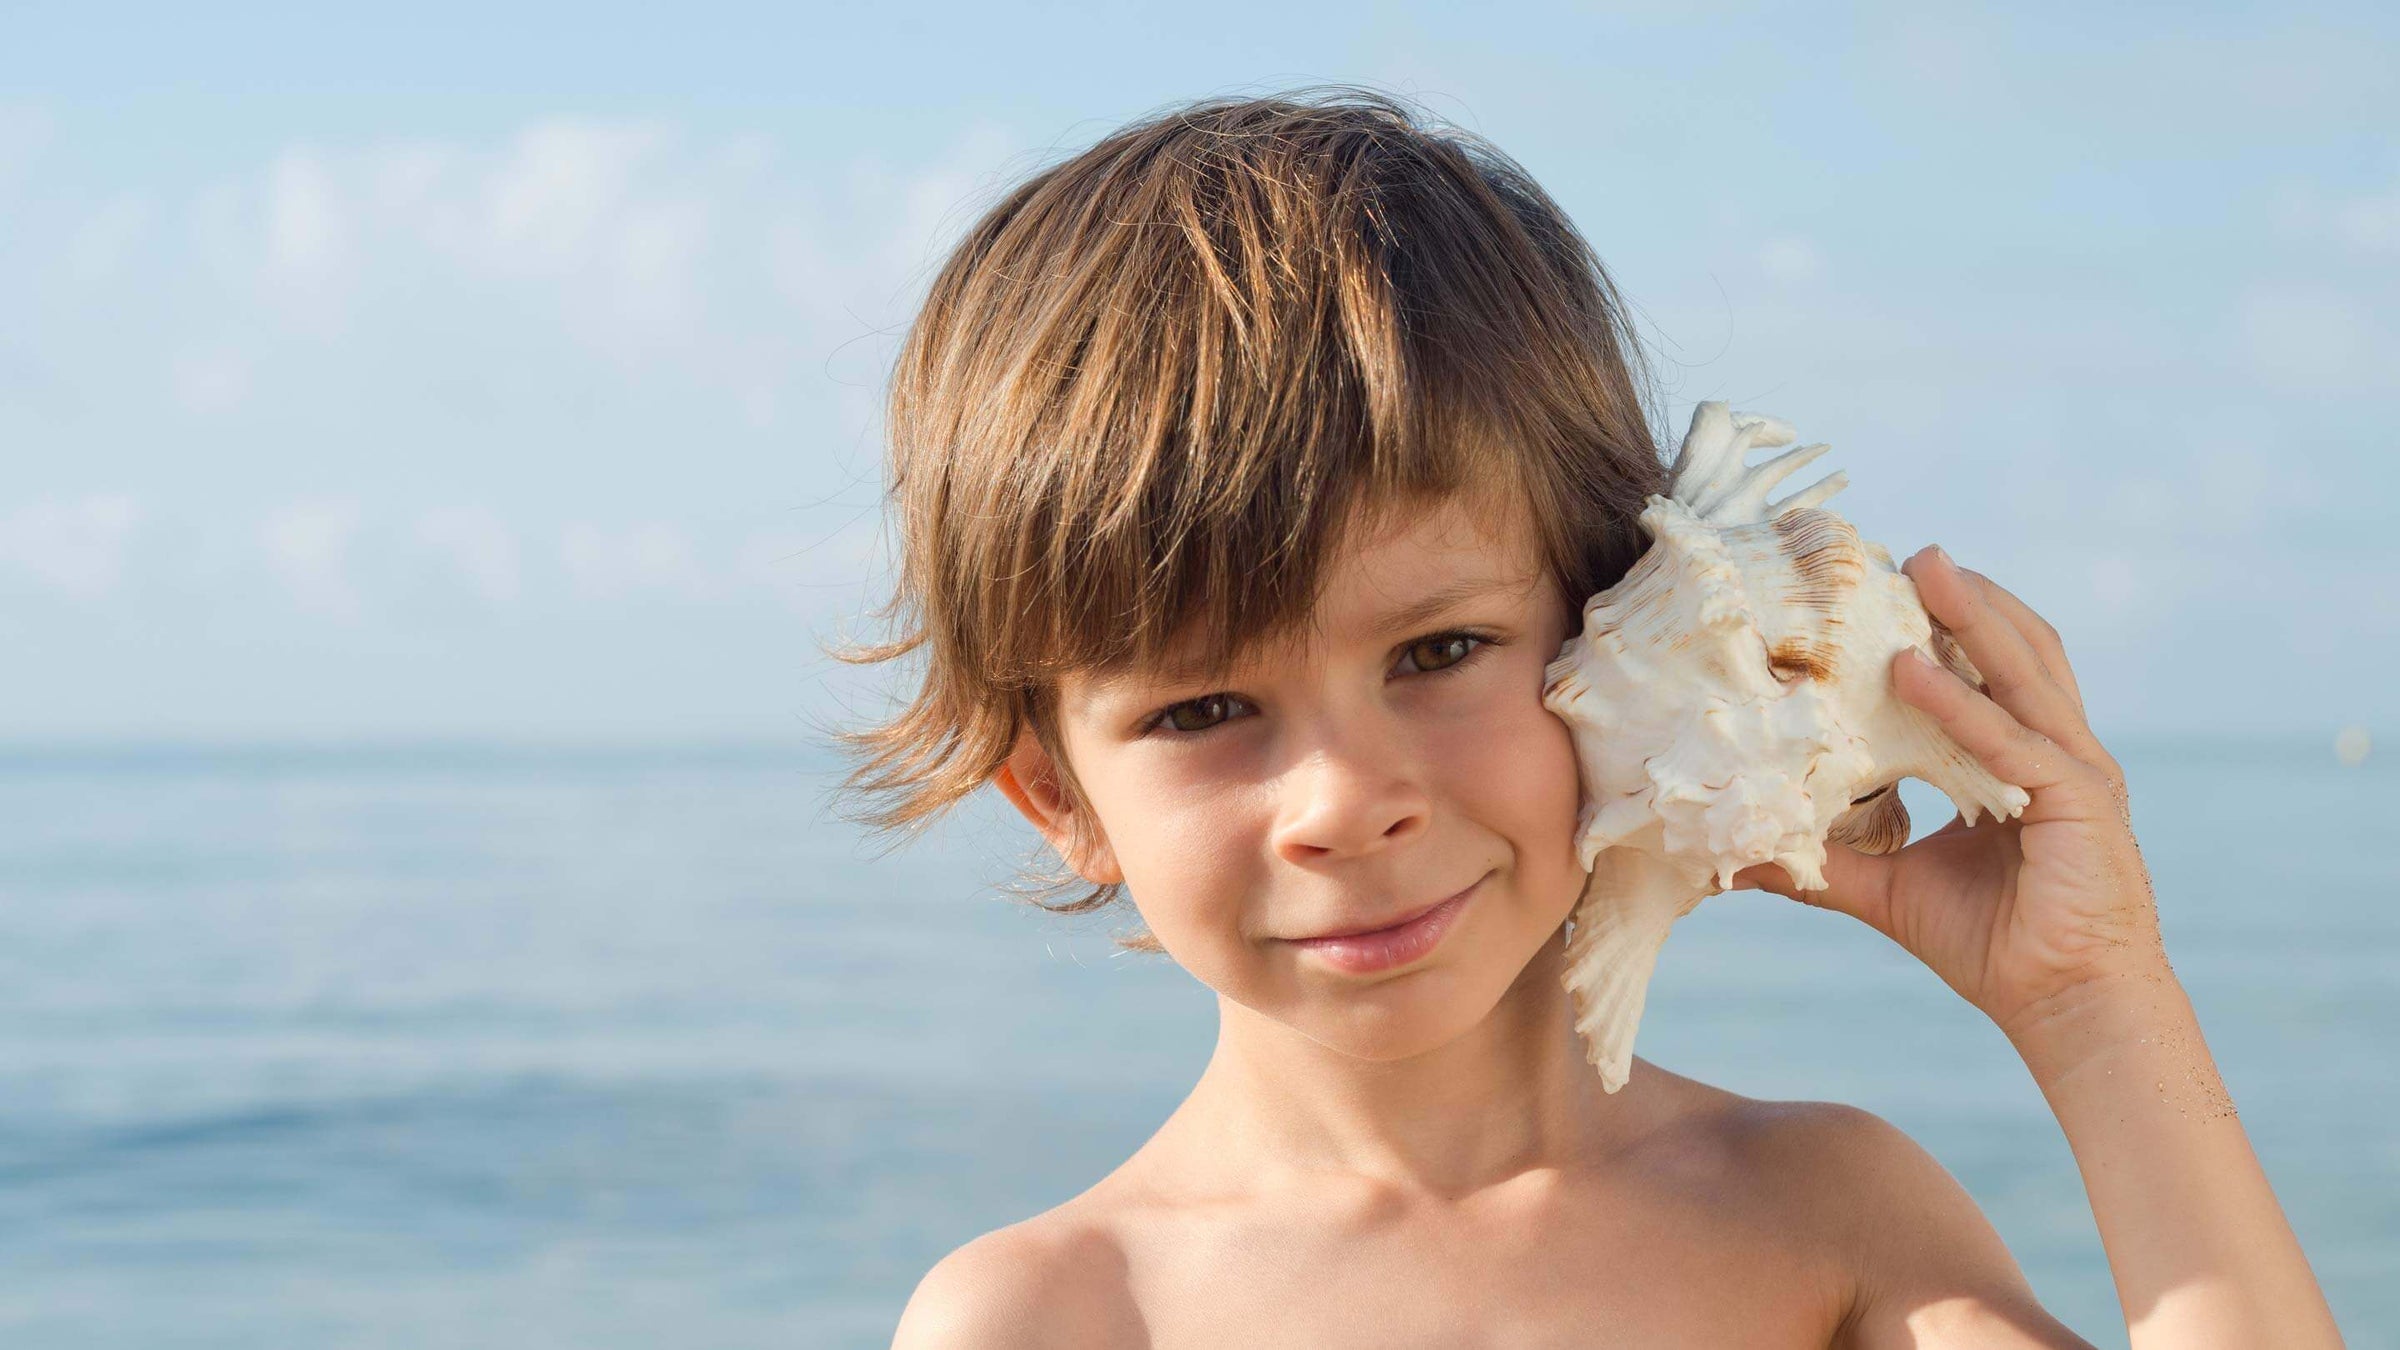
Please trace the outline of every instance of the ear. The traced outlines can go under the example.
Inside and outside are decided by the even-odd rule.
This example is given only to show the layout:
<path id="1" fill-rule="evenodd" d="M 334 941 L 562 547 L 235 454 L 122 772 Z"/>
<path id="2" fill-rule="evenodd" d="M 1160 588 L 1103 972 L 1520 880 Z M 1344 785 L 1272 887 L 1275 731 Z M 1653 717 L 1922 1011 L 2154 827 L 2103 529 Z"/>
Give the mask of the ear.
<path id="1" fill-rule="evenodd" d="M 1030 729 L 1022 730 L 1006 762 L 994 772 L 992 781 L 1081 878 L 1096 885 L 1120 884 L 1124 876 L 1095 821 L 1078 821 L 1062 783 L 1057 765 Z"/>

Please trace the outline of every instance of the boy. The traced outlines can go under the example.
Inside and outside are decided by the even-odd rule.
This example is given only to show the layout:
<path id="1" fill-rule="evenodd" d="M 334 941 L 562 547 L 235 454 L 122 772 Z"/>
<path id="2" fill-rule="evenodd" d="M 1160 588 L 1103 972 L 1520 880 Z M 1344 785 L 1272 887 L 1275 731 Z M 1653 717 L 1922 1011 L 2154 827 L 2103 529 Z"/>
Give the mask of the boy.
<path id="1" fill-rule="evenodd" d="M 1586 880 L 1574 857 L 1578 771 L 1566 727 L 1541 708 L 1543 677 L 1586 597 L 1617 579 L 1644 545 L 1634 517 L 1663 481 L 1620 304 L 1597 260 L 1554 204 L 1504 155 L 1372 94 L 1199 103 L 1126 129 L 1017 188 L 968 234 L 937 279 L 897 366 L 890 404 L 903 637 L 865 657 L 921 656 L 924 682 L 893 721 L 854 736 L 884 826 L 917 825 L 986 781 L 999 787 L 1091 889 L 1068 912 L 1132 898 L 1156 947 L 1220 994 L 1221 1039 L 1191 1096 L 1128 1162 L 1058 1209 L 968 1243 L 924 1278 L 897 1332 L 901 1347 L 1403 1345 L 2082 1346 L 2043 1310 L 1972 1199 L 1911 1140 L 1855 1108 L 1749 1100 L 1642 1063 L 1613 1097 L 1583 1061 L 1560 980 L 1566 921 Z M 1988 696 L 1931 667 L 1895 665 L 1897 688 L 2033 801 L 2019 821 L 1948 829 L 1886 859 L 1833 850 L 1827 891 L 1798 896 L 1772 866 L 1741 880 L 1864 919 L 1917 955 L 2007 1032 L 2056 1111 L 2082 1167 L 2136 1346 L 2333 1346 L 2339 1335 L 2226 1097 L 2163 951 L 2116 764 L 2092 737 L 2058 638 L 2014 596 L 1929 550 L 1906 569 L 1988 679 Z"/>

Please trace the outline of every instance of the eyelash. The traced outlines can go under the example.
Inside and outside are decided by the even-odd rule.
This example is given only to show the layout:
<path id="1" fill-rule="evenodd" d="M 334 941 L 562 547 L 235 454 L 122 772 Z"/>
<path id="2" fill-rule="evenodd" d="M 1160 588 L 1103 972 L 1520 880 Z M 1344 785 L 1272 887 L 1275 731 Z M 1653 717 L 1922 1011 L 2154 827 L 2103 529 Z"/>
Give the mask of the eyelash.
<path id="1" fill-rule="evenodd" d="M 1429 677 L 1451 674 L 1475 663 L 1484 650 L 1502 645 L 1501 639 L 1470 631 L 1450 630 L 1423 635 L 1403 644 L 1400 649 L 1403 655 L 1417 647 L 1430 643 L 1464 639 L 1474 644 L 1467 652 L 1449 665 L 1409 673 Z M 1149 715 L 1140 725 L 1139 734 L 1145 736 L 1164 732 L 1171 740 L 1203 736 L 1239 718 L 1228 717 L 1197 731 L 1177 731 L 1167 724 L 1174 710 L 1219 697 L 1239 697 L 1219 692 L 1177 702 L 1166 706 Z"/>

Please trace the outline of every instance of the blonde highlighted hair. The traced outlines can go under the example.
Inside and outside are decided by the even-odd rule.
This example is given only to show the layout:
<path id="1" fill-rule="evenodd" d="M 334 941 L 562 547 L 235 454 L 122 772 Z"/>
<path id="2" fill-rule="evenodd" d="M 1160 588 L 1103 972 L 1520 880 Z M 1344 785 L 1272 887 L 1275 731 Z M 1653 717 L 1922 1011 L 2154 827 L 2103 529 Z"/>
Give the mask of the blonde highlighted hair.
<path id="1" fill-rule="evenodd" d="M 1051 718 L 1051 698 L 1062 673 L 1154 662 L 1189 645 L 1212 669 L 1305 623 L 1330 557 L 1358 522 L 1461 491 L 1513 493 L 1537 531 L 1539 553 L 1571 605 L 1618 579 L 1644 545 L 1635 518 L 1665 479 L 1639 347 L 1606 270 L 1561 210 L 1518 164 L 1487 143 L 1378 92 L 1338 88 L 1191 103 L 1130 125 L 1016 186 L 974 224 L 940 269 L 899 353 L 888 400 L 890 520 L 900 541 L 892 640 L 840 653 L 855 662 L 918 658 L 922 671 L 896 716 L 840 736 L 857 761 L 844 786 L 870 803 L 859 816 L 885 832 L 911 832 L 989 780 L 1027 729 L 1051 752 L 1077 820 L 1089 819 Z M 1110 903 L 1115 886 L 1044 907 L 1071 914 Z"/>

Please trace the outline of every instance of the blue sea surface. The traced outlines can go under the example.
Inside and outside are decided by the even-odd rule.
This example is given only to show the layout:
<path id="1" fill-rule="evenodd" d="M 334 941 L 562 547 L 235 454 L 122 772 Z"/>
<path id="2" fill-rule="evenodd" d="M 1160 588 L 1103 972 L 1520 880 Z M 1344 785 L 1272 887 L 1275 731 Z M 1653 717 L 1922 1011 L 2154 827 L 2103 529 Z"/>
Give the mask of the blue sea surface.
<path id="1" fill-rule="evenodd" d="M 1071 1197 L 1125 1158 L 1172 1109 L 1209 1054 L 1214 998 L 1163 958 L 1116 953 L 1107 939 L 1122 917 L 1048 917 L 999 894 L 1031 837 L 982 802 L 913 847 L 882 857 L 829 813 L 830 760 L 802 752 L 449 749 L 305 750 L 126 748 L 0 752 L 0 1345 L 38 1347 L 835 1347 L 883 1345 L 916 1279 L 948 1249 Z M 2400 756 L 2345 768 L 2321 745 L 2156 744 L 2122 749 L 2174 959 L 2267 1169 L 2355 1347 L 2400 1342 Z M 1669 941 L 1641 1035 L 1646 1059 L 1752 1096 L 1844 1100 L 1886 1116 L 1931 1150 L 1982 1203 L 2050 1308 L 2101 1346 L 2125 1343 L 2108 1273 L 2070 1153 L 2029 1077 L 1995 1030 L 1903 952 L 1851 920 L 1766 895 L 1711 899 Z M 1921 830 L 1949 815 L 1912 783 Z"/>

